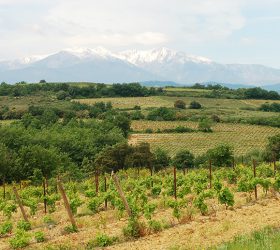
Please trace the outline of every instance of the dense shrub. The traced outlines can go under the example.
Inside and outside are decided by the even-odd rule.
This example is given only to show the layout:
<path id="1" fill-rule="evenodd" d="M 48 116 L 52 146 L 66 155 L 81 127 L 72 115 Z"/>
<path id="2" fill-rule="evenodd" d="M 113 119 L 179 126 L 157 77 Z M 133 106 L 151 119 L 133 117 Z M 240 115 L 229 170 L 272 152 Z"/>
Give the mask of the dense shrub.
<path id="1" fill-rule="evenodd" d="M 159 108 L 158 108 L 149 112 L 147 116 L 148 121 L 149 120 L 158 121 L 171 121 L 175 120 L 175 118 L 176 112 L 173 110 L 165 107 L 161 107 Z"/>
<path id="2" fill-rule="evenodd" d="M 199 102 L 195 101 L 192 101 L 189 106 L 190 109 L 201 109 L 202 107 L 202 106 Z"/>
<path id="3" fill-rule="evenodd" d="M 175 100 L 174 106 L 175 108 L 184 109 L 186 108 L 186 103 L 182 100 L 177 100 L 176 102 Z"/>

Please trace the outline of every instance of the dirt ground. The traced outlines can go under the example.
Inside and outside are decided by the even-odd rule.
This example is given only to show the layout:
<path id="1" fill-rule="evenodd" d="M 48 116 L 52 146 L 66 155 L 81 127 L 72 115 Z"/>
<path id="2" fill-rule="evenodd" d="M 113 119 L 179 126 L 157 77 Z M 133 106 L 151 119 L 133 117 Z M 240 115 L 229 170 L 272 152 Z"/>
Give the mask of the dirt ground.
<path id="1" fill-rule="evenodd" d="M 165 230 L 160 233 L 144 237 L 138 240 L 132 242 L 128 242 L 112 246 L 107 249 L 137 249 L 141 250 L 148 249 L 204 249 L 232 240 L 235 236 L 240 235 L 247 234 L 260 229 L 268 225 L 279 227 L 280 225 L 280 201 L 277 199 L 265 199 L 258 202 L 232 210 L 217 211 L 216 215 L 210 217 L 200 216 L 190 223 L 176 226 Z"/>
<path id="2" fill-rule="evenodd" d="M 192 220 L 184 223 L 179 223 L 172 218 L 172 210 L 166 209 L 157 211 L 154 218 L 158 220 L 164 219 L 173 225 L 173 226 L 159 233 L 146 236 L 134 241 L 125 241 L 122 235 L 122 229 L 127 223 L 127 218 L 118 219 L 117 211 L 112 210 L 104 211 L 94 215 L 89 215 L 77 216 L 76 219 L 80 232 L 67 235 L 62 235 L 63 228 L 68 225 L 67 216 L 62 204 L 58 204 L 58 211 L 51 215 L 56 223 L 55 227 L 47 227 L 42 225 L 42 219 L 44 214 L 41 212 L 31 219 L 32 223 L 32 231 L 28 232 L 31 236 L 37 231 L 42 231 L 46 234 L 47 241 L 43 243 L 35 243 L 33 238 L 30 245 L 25 249 L 85 249 L 86 243 L 90 240 L 94 239 L 97 233 L 104 233 L 111 236 L 118 236 L 121 242 L 105 249 L 108 249 L 173 249 L 206 249 L 211 246 L 215 246 L 231 240 L 236 236 L 250 233 L 256 230 L 269 226 L 280 227 L 280 202 L 279 197 L 261 198 L 256 202 L 246 202 L 246 195 L 242 194 L 236 195 L 236 202 L 233 210 L 225 210 L 225 207 L 220 205 L 215 207 L 215 211 L 208 216 L 202 216 L 197 212 Z M 5 250 L 10 249 L 9 244 L 10 237 L 0 238 L 0 249 Z M 12 218 L 18 221 L 21 216 L 19 212 Z M 86 214 L 86 210 L 81 209 L 78 214 Z M 64 246 L 64 248 L 48 248 L 51 246 Z"/>

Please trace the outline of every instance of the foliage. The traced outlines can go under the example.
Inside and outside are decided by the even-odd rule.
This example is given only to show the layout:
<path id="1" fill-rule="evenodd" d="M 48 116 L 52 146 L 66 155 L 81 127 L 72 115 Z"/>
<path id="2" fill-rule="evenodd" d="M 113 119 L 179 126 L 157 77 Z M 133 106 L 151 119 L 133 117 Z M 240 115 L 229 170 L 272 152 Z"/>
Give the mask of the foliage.
<path id="1" fill-rule="evenodd" d="M 211 127 L 212 125 L 212 121 L 208 119 L 204 119 L 200 121 L 198 125 L 198 130 L 204 132 L 213 132 Z"/>
<path id="2" fill-rule="evenodd" d="M 194 166 L 194 156 L 190 151 L 186 150 L 182 150 L 178 152 L 173 159 L 173 164 L 176 168 L 180 169 L 193 168 Z"/>
<path id="3" fill-rule="evenodd" d="M 20 230 L 24 231 L 28 231 L 31 230 L 31 226 L 30 222 L 28 222 L 24 220 L 20 220 L 17 224 L 17 228 Z"/>
<path id="4" fill-rule="evenodd" d="M 156 109 L 155 109 L 151 111 L 148 113 L 147 118 L 148 120 L 159 121 L 171 121 L 175 120 L 175 114 L 176 114 L 174 110 L 165 107 L 161 107 Z"/>
<path id="5" fill-rule="evenodd" d="M 192 101 L 189 106 L 190 109 L 201 109 L 202 107 L 202 106 L 199 102 L 195 101 Z"/>
<path id="6" fill-rule="evenodd" d="M 144 226 L 137 220 L 133 218 L 130 218 L 127 226 L 123 228 L 123 233 L 125 237 L 132 238 L 138 238 L 142 236 L 143 236 Z"/>
<path id="7" fill-rule="evenodd" d="M 230 206 L 233 206 L 234 204 L 234 196 L 232 192 L 230 192 L 229 188 L 226 187 L 222 189 L 218 194 L 218 199 L 221 204 L 225 204 L 226 206 L 226 208 Z"/>
<path id="8" fill-rule="evenodd" d="M 186 108 L 186 103 L 182 100 L 177 100 L 176 102 L 175 100 L 174 106 L 175 108 L 184 109 Z"/>
<path id="9" fill-rule="evenodd" d="M 36 242 L 41 243 L 39 242 L 44 242 L 45 240 L 45 236 L 43 232 L 39 231 L 37 233 L 36 231 L 34 235 Z"/>
<path id="10" fill-rule="evenodd" d="M 214 148 L 207 151 L 208 158 L 211 160 L 213 165 L 221 167 L 222 166 L 231 166 L 233 157 L 233 150 L 230 146 L 225 144 L 221 144 Z"/>
<path id="11" fill-rule="evenodd" d="M 91 249 L 97 247 L 106 247 L 111 245 L 119 239 L 116 237 L 111 237 L 105 234 L 99 234 L 101 233 L 97 234 L 95 238 L 89 242 L 87 244 L 86 249 Z"/>
<path id="12" fill-rule="evenodd" d="M 23 248 L 29 245 L 30 241 L 30 237 L 25 231 L 19 230 L 18 230 L 13 238 L 11 238 L 9 242 L 10 242 L 11 247 L 14 249 L 18 249 Z"/>
<path id="13" fill-rule="evenodd" d="M 5 236 L 3 235 L 10 234 L 12 232 L 13 226 L 12 222 L 8 221 L 3 222 L 0 226 L 0 236 Z"/>
<path id="14" fill-rule="evenodd" d="M 66 226 L 64 229 L 64 232 L 67 234 L 75 233 L 78 232 L 78 228 L 72 225 L 68 225 L 70 226 Z"/>
<path id="15" fill-rule="evenodd" d="M 148 222 L 148 226 L 150 230 L 152 233 L 156 233 L 162 231 L 163 228 L 162 227 L 161 223 L 159 221 L 155 220 L 149 220 Z"/>

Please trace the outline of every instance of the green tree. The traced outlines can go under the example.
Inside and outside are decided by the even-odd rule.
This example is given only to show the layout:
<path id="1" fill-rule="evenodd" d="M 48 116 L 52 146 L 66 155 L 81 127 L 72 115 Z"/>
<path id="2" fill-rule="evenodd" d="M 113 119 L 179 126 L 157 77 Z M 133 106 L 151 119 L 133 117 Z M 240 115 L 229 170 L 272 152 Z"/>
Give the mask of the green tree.
<path id="1" fill-rule="evenodd" d="M 181 169 L 193 168 L 194 166 L 194 156 L 190 151 L 186 150 L 181 150 L 175 155 L 173 159 L 173 163 L 176 168 Z"/>
<path id="2" fill-rule="evenodd" d="M 10 174 L 11 174 L 15 159 L 15 154 L 4 145 L 5 144 L 0 143 L 0 177 L 3 183 L 5 183 Z"/>
<path id="3" fill-rule="evenodd" d="M 121 129 L 125 137 L 127 137 L 129 132 L 131 129 L 131 121 L 128 117 L 128 116 L 122 113 L 120 114 L 119 114 L 110 118 L 110 119 L 114 125 Z"/>
<path id="4" fill-rule="evenodd" d="M 233 148 L 230 146 L 225 144 L 221 144 L 221 145 L 207 151 L 208 158 L 212 161 L 212 164 L 219 167 L 226 166 L 231 166 L 233 158 Z"/>
<path id="5" fill-rule="evenodd" d="M 176 112 L 173 110 L 165 107 L 162 107 L 158 108 L 149 112 L 146 119 L 151 120 L 157 121 L 156 120 L 160 121 L 163 120 L 168 121 L 172 121 L 176 119 Z"/>
<path id="6" fill-rule="evenodd" d="M 40 169 L 42 172 L 44 177 L 50 178 L 54 172 L 58 173 L 59 172 L 64 172 L 70 169 L 73 165 L 69 158 L 66 154 L 60 153 L 57 148 L 45 148 L 40 145 L 32 145 L 28 146 L 23 146 L 19 151 L 16 167 L 17 173 L 18 173 L 17 180 L 26 179 L 33 175 L 35 169 Z"/>
<path id="7" fill-rule="evenodd" d="M 278 134 L 274 136 L 268 138 L 268 143 L 266 147 L 267 157 L 269 160 L 278 159 L 280 158 L 280 134 Z"/>
<path id="8" fill-rule="evenodd" d="M 157 171 L 164 168 L 168 167 L 170 164 L 171 159 L 166 151 L 160 148 L 157 148 L 154 153 L 155 160 L 154 164 L 156 172 Z"/>
<path id="9" fill-rule="evenodd" d="M 212 121 L 208 119 L 204 119 L 200 121 L 198 125 L 198 129 L 203 132 L 212 132 L 212 127 L 211 129 L 212 123 Z"/>

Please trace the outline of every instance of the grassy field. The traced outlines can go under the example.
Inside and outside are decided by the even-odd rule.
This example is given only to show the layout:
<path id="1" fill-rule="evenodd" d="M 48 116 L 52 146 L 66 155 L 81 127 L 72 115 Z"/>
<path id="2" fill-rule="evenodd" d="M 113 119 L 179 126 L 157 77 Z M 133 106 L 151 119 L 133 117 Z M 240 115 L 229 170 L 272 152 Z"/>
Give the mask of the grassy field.
<path id="1" fill-rule="evenodd" d="M 179 134 L 142 134 L 144 133 L 132 134 L 130 137 L 130 143 L 135 144 L 142 142 L 147 142 L 151 144 L 151 148 L 154 150 L 159 147 L 168 151 L 172 156 L 181 149 L 188 149 L 196 155 L 204 153 L 209 149 L 214 147 L 222 143 L 226 143 L 233 146 L 236 155 L 243 155 L 255 149 L 263 149 L 267 143 L 268 137 L 280 133 L 280 129 L 278 128 L 241 124 L 234 124 L 218 123 L 213 126 L 213 133 L 196 132 Z M 132 128 L 136 131 L 145 131 L 145 129 L 150 128 L 155 132 L 158 128 L 163 129 L 174 128 L 178 126 L 185 126 L 196 129 L 198 124 L 194 122 L 181 122 L 183 121 L 175 122 L 133 121 Z"/>

